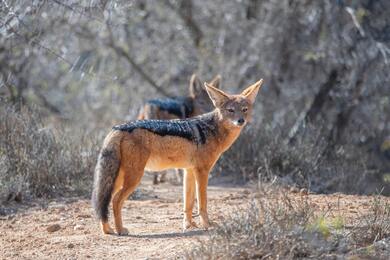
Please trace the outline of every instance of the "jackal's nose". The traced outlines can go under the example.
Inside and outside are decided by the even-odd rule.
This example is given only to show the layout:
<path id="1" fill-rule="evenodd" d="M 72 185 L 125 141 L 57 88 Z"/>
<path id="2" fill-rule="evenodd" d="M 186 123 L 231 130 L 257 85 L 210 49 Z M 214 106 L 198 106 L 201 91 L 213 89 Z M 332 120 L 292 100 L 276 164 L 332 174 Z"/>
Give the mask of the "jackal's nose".
<path id="1" fill-rule="evenodd" d="M 237 120 L 238 125 L 243 125 L 245 122 L 246 121 L 242 118 L 241 118 Z"/>

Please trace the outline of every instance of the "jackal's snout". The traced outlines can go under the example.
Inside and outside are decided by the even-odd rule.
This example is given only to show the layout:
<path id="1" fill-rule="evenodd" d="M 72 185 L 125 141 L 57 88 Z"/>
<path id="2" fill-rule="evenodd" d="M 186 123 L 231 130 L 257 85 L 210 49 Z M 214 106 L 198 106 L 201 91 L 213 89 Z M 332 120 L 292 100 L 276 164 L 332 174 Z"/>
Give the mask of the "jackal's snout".
<path id="1" fill-rule="evenodd" d="M 243 126 L 245 123 L 245 119 L 244 118 L 240 118 L 238 119 L 236 124 L 239 126 Z"/>

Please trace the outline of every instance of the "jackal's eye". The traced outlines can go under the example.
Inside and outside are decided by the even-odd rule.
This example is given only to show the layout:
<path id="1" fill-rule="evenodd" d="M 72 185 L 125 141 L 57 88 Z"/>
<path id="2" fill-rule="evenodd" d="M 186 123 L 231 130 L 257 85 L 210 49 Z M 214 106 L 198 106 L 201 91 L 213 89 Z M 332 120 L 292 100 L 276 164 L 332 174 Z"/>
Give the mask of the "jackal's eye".
<path id="1" fill-rule="evenodd" d="M 235 112 L 233 108 L 229 108 L 226 110 L 230 113 L 234 113 Z"/>
<path id="2" fill-rule="evenodd" d="M 242 111 L 245 113 L 249 110 L 247 109 L 249 108 L 245 107 L 241 109 L 243 110 Z"/>

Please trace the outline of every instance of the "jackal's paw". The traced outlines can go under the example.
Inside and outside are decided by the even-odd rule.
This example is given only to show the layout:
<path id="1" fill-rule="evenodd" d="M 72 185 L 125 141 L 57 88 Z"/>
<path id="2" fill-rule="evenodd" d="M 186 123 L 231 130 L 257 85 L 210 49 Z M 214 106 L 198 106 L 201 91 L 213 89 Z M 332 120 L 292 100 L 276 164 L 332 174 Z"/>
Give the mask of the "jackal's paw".
<path id="1" fill-rule="evenodd" d="M 201 227 L 205 229 L 206 230 L 208 230 L 209 226 L 210 228 L 210 223 L 208 219 L 202 219 L 201 217 Z"/>
<path id="2" fill-rule="evenodd" d="M 185 220 L 184 219 L 183 226 L 183 231 L 185 231 L 192 228 L 196 228 L 198 227 L 196 223 L 192 220 L 191 221 Z"/>
<path id="3" fill-rule="evenodd" d="M 122 227 L 122 228 L 119 232 L 118 230 L 118 235 L 125 236 L 123 235 L 128 235 L 129 232 L 127 228 Z"/>
<path id="4" fill-rule="evenodd" d="M 101 229 L 104 235 L 105 234 L 112 234 L 116 233 L 114 231 L 106 221 L 105 223 L 101 223 Z"/>
<path id="5" fill-rule="evenodd" d="M 101 231 L 105 234 L 111 234 L 109 235 L 115 234 L 114 230 L 110 227 L 104 229 Z"/>

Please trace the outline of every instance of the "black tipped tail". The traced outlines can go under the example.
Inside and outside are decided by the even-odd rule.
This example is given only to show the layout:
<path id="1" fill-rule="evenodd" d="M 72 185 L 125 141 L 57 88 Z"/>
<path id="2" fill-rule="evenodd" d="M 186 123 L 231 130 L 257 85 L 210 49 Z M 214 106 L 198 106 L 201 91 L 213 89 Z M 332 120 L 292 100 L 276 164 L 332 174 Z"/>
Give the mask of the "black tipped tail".
<path id="1" fill-rule="evenodd" d="M 111 149 L 103 148 L 99 156 L 94 175 L 94 180 L 92 198 L 92 205 L 94 209 L 96 215 L 98 219 L 104 222 L 107 222 L 108 218 L 109 209 L 108 209 L 115 180 L 118 173 L 119 168 L 120 164 L 120 158 L 115 149 Z"/>

